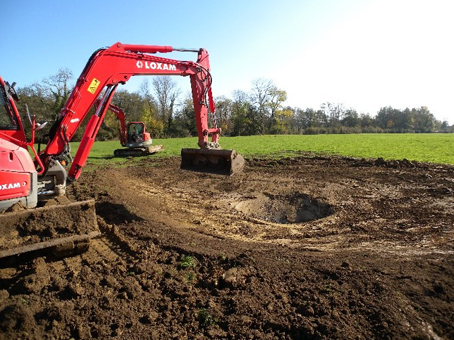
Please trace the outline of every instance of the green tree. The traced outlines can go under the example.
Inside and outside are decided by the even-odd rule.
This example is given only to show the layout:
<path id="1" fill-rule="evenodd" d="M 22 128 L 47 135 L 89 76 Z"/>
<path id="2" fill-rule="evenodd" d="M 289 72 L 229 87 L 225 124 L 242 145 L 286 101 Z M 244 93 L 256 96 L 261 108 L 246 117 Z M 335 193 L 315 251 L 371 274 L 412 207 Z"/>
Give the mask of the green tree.
<path id="1" fill-rule="evenodd" d="M 287 95 L 285 91 L 277 88 L 272 81 L 272 80 L 260 78 L 253 81 L 252 84 L 252 88 L 250 96 L 250 100 L 255 109 L 254 112 L 260 117 L 256 122 L 258 124 L 257 129 L 260 133 L 265 133 L 270 131 L 273 126 L 277 124 L 276 115 L 277 111 L 282 110 L 283 103 L 287 100 Z"/>
<path id="2" fill-rule="evenodd" d="M 444 132 L 448 132 L 450 127 L 448 121 L 444 120 L 446 121 L 443 121 L 440 127 L 440 130 Z"/>
<path id="3" fill-rule="evenodd" d="M 248 125 L 247 119 L 249 107 L 252 106 L 248 100 L 248 95 L 243 91 L 237 90 L 233 93 L 234 99 L 233 97 L 232 110 L 232 125 L 233 123 L 232 132 L 233 136 L 239 136 L 247 134 L 246 126 Z"/>
<path id="4" fill-rule="evenodd" d="M 178 134 L 183 137 L 190 136 L 197 136 L 197 131 L 195 119 L 195 112 L 193 102 L 192 95 L 188 95 L 184 100 L 181 109 L 177 114 L 175 119 L 175 123 L 177 127 Z"/>
<path id="5" fill-rule="evenodd" d="M 139 93 L 142 102 L 141 115 L 140 114 L 141 119 L 140 120 L 144 122 L 147 128 L 155 138 L 159 138 L 163 136 L 164 127 L 164 123 L 158 118 L 157 111 L 157 105 L 154 99 L 149 90 L 149 84 L 148 79 L 144 79 L 140 86 Z"/>
<path id="6" fill-rule="evenodd" d="M 354 128 L 352 127 L 356 127 L 360 125 L 360 120 L 359 115 L 356 110 L 352 109 L 348 109 L 343 113 L 343 117 L 341 121 L 342 126 Z"/>
<path id="7" fill-rule="evenodd" d="M 414 124 L 414 128 L 416 132 L 427 133 L 436 131 L 435 130 L 436 120 L 434 116 L 430 113 L 429 109 L 425 106 L 423 106 L 419 108 L 413 108 L 412 111 Z"/>
<path id="8" fill-rule="evenodd" d="M 368 113 L 366 114 L 362 113 L 359 118 L 360 121 L 360 125 L 362 128 L 367 127 L 371 127 L 375 125 L 375 122 L 373 118 Z"/>
<path id="9" fill-rule="evenodd" d="M 275 111 L 274 116 L 274 123 L 270 129 L 269 133 L 276 134 L 285 134 L 290 132 L 292 119 L 293 119 L 293 110 L 290 108 L 286 108 L 284 109 L 280 109 Z"/>
<path id="10" fill-rule="evenodd" d="M 112 100 L 112 104 L 121 107 L 125 115 L 127 121 L 140 121 L 143 110 L 145 103 L 143 99 L 139 93 L 135 92 L 132 93 L 126 90 L 120 89 L 122 90 L 117 90 Z"/>
<path id="11" fill-rule="evenodd" d="M 400 115 L 400 111 L 392 108 L 391 106 L 386 106 L 388 107 L 382 107 L 377 114 L 376 119 L 376 121 L 379 127 L 385 130 L 390 130 L 395 129 L 396 121 L 398 118 L 399 113 Z"/>
<path id="12" fill-rule="evenodd" d="M 344 105 L 340 103 L 339 103 L 326 102 L 321 104 L 321 108 L 324 112 L 326 117 L 329 119 L 329 123 L 330 127 L 337 127 L 341 125 L 341 117 L 344 115 L 345 111 Z"/>

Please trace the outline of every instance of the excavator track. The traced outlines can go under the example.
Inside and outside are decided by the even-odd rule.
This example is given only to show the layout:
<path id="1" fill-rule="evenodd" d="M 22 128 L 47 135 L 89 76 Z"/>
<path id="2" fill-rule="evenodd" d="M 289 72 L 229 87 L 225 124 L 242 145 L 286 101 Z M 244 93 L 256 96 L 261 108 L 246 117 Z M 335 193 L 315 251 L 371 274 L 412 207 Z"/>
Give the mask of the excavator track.
<path id="1" fill-rule="evenodd" d="M 136 148 L 132 148 L 116 149 L 114 152 L 114 156 L 117 157 L 137 157 L 151 155 L 164 150 L 163 146 L 161 145 L 152 145 L 152 146 Z"/>
<path id="2" fill-rule="evenodd" d="M 53 205 L 38 208 L 7 212 L 0 214 L 0 258 L 18 255 L 48 248 L 61 253 L 67 253 L 78 252 L 86 248 L 90 239 L 99 235 L 100 233 L 95 212 L 95 204 L 93 200 L 74 202 L 67 204 L 58 204 L 58 202 Z"/>

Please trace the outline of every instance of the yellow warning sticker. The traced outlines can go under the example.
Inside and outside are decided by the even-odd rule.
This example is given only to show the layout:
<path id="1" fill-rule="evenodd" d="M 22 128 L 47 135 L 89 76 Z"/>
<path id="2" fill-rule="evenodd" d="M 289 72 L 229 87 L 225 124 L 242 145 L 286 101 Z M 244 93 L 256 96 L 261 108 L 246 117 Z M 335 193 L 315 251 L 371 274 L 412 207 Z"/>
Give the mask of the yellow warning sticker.
<path id="1" fill-rule="evenodd" d="M 96 91 L 96 90 L 98 87 L 100 83 L 100 81 L 95 78 L 93 78 L 93 81 L 92 79 L 91 83 L 88 88 L 88 92 L 92 93 L 93 95 Z"/>

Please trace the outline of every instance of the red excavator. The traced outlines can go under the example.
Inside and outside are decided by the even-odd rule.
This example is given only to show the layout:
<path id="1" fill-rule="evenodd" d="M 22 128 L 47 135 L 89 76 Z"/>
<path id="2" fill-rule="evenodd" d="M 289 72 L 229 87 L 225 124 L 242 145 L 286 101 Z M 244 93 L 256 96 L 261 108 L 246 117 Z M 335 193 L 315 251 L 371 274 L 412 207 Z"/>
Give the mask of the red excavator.
<path id="1" fill-rule="evenodd" d="M 115 114 L 119 123 L 119 134 L 120 144 L 125 148 L 113 150 L 116 157 L 135 157 L 151 155 L 164 150 L 162 145 L 153 145 L 150 133 L 146 132 L 144 122 L 130 122 L 126 124 L 125 115 L 123 111 L 120 107 L 110 104 L 108 109 Z M 95 105 L 99 106 L 99 100 Z"/>
<path id="2" fill-rule="evenodd" d="M 37 151 L 34 146 L 35 133 L 42 127 L 31 117 L 31 141 L 27 142 L 22 122 L 15 103 L 19 99 L 12 85 L 0 79 L 0 211 L 8 211 L 0 214 L 0 258 L 44 248 L 85 242 L 99 233 L 96 221 L 93 201 L 67 203 L 64 199 L 67 183 L 79 178 L 102 122 L 118 85 L 126 83 L 133 75 L 177 75 L 190 77 L 198 138 L 198 148 L 182 149 L 181 168 L 232 174 L 244 167 L 244 159 L 233 150 L 221 150 L 219 144 L 220 129 L 216 126 L 215 109 L 211 87 L 212 81 L 208 53 L 205 49 L 191 50 L 174 48 L 170 46 L 140 45 L 129 45 L 117 43 L 110 47 L 96 50 L 89 59 L 59 116 L 51 128 L 44 151 Z M 70 141 L 95 102 L 100 97 L 100 103 L 87 125 L 79 147 L 73 159 Z M 159 57 L 156 53 L 169 53 L 173 51 L 197 52 L 197 61 L 182 61 Z M 41 201 L 49 202 L 49 196 L 57 202 L 38 209 Z M 213 125 L 209 127 L 208 108 L 212 115 Z M 33 160 L 28 150 L 34 155 Z"/>

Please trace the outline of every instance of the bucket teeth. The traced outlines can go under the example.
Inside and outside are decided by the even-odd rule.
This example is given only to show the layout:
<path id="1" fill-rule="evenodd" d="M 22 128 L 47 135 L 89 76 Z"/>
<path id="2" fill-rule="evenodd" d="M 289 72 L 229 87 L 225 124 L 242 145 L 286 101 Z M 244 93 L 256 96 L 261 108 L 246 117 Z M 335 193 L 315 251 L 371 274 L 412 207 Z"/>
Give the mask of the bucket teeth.
<path id="1" fill-rule="evenodd" d="M 186 149 L 181 149 L 181 169 L 190 170 L 208 173 L 231 175 L 242 171 L 244 167 L 244 158 L 234 150 L 210 149 Z"/>

